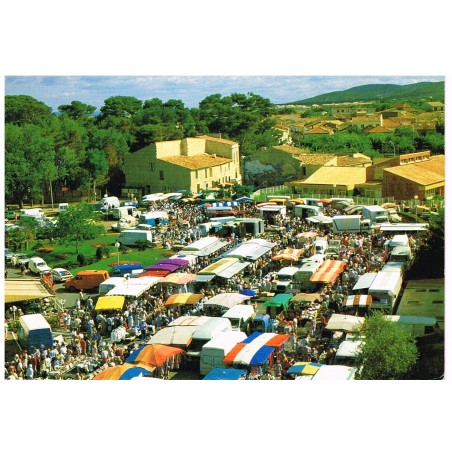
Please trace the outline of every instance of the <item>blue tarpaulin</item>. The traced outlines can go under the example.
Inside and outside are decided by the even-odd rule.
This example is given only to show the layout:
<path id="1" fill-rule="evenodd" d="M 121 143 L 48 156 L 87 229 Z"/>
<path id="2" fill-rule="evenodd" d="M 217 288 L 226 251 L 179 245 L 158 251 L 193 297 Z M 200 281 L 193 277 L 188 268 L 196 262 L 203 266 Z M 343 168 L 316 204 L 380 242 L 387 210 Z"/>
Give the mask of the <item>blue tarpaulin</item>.
<path id="1" fill-rule="evenodd" d="M 227 368 L 213 368 L 202 380 L 238 380 L 239 378 L 247 373 L 247 371 L 243 369 Z"/>
<path id="2" fill-rule="evenodd" d="M 255 354 L 250 361 L 249 365 L 259 365 L 263 364 L 274 351 L 274 348 L 269 346 L 262 346 Z"/>

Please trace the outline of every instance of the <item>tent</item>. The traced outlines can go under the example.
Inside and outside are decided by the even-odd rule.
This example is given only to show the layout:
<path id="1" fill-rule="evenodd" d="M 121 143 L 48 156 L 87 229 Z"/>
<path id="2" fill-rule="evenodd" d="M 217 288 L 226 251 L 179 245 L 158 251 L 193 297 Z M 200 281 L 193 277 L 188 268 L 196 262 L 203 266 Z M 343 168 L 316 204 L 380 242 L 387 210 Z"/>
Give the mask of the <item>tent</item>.
<path id="1" fill-rule="evenodd" d="M 194 325 L 190 326 L 188 325 L 186 326 L 168 326 L 156 332 L 156 334 L 146 343 L 151 344 L 161 344 L 171 346 L 183 347 L 187 347 L 191 342 L 193 333 L 200 327 L 198 325 Z"/>
<path id="2" fill-rule="evenodd" d="M 143 365 L 136 365 L 129 363 L 124 363 L 124 364 L 116 366 L 109 367 L 104 370 L 93 377 L 93 380 L 129 380 L 138 376 L 151 375 L 156 367 Z"/>
<path id="3" fill-rule="evenodd" d="M 265 308 L 266 307 L 282 307 L 284 311 L 287 311 L 290 300 L 293 298 L 293 294 L 289 293 L 282 293 L 274 296 L 269 300 L 264 303 Z"/>
<path id="4" fill-rule="evenodd" d="M 237 293 L 221 293 L 223 294 L 218 294 L 212 297 L 204 303 L 204 307 L 211 306 L 216 306 L 228 309 L 238 304 L 243 302 L 248 299 L 252 297 L 249 295 L 245 295 Z"/>
<path id="5" fill-rule="evenodd" d="M 304 249 L 299 249 L 287 248 L 280 251 L 276 255 L 272 257 L 272 260 L 276 261 L 283 260 L 294 261 L 292 262 L 297 261 L 302 257 L 304 253 Z"/>
<path id="6" fill-rule="evenodd" d="M 170 273 L 161 280 L 160 279 L 159 283 L 162 284 L 185 285 L 195 280 L 196 275 L 195 274 L 185 273 Z"/>
<path id="7" fill-rule="evenodd" d="M 314 293 L 296 293 L 291 300 L 292 303 L 311 303 L 319 302 L 323 299 L 323 295 L 322 294 Z"/>
<path id="8" fill-rule="evenodd" d="M 344 306 L 347 307 L 351 307 L 355 306 L 359 307 L 370 306 L 372 303 L 372 296 L 370 295 L 349 295 L 345 300 Z"/>
<path id="9" fill-rule="evenodd" d="M 211 317 L 205 316 L 194 316 L 184 315 L 175 319 L 168 324 L 168 326 L 198 326 L 202 325 L 208 321 Z"/>
<path id="10" fill-rule="evenodd" d="M 5 303 L 11 303 L 24 301 L 54 297 L 54 294 L 50 293 L 39 278 L 33 279 L 18 279 L 8 278 L 4 280 L 5 288 Z"/>
<path id="11" fill-rule="evenodd" d="M 237 380 L 242 379 L 246 375 L 247 371 L 243 369 L 227 368 L 213 368 L 202 380 Z"/>
<path id="12" fill-rule="evenodd" d="M 240 203 L 241 202 L 253 202 L 254 200 L 254 199 L 247 197 L 240 197 L 242 198 L 237 198 L 236 201 Z"/>
<path id="13" fill-rule="evenodd" d="M 160 344 L 149 344 L 143 346 L 132 352 L 126 360 L 126 364 L 127 363 L 157 367 L 162 366 L 167 360 L 175 356 L 183 353 L 183 349 L 168 346 Z"/>
<path id="14" fill-rule="evenodd" d="M 260 365 L 270 358 L 275 349 L 283 346 L 290 336 L 286 334 L 266 333 L 259 333 L 255 332 L 246 339 L 235 346 L 228 352 L 223 361 L 227 364 L 232 365 L 246 365 L 244 366 Z"/>
<path id="15" fill-rule="evenodd" d="M 109 310 L 122 310 L 125 301 L 125 297 L 121 295 L 108 295 L 104 296 L 100 296 L 97 301 L 95 308 L 96 311 Z"/>
<path id="16" fill-rule="evenodd" d="M 363 317 L 354 316 L 342 314 L 332 314 L 325 328 L 325 329 L 330 330 L 342 331 L 349 332 L 353 332 L 358 329 L 364 322 L 365 318 Z"/>
<path id="17" fill-rule="evenodd" d="M 188 292 L 186 293 L 177 294 L 171 295 L 167 300 L 166 299 L 165 306 L 188 305 L 193 305 L 197 303 L 204 295 L 202 294 L 196 294 Z"/>
<path id="18" fill-rule="evenodd" d="M 254 261 L 266 254 L 270 252 L 272 248 L 276 247 L 276 243 L 268 241 L 261 239 L 253 239 L 248 241 L 244 242 L 225 252 L 222 256 L 226 258 L 231 258 L 244 259 Z"/>
<path id="19" fill-rule="evenodd" d="M 314 375 L 316 374 L 319 369 L 323 364 L 319 363 L 311 362 L 296 362 L 288 369 L 288 373 L 291 374 Z"/>
<path id="20" fill-rule="evenodd" d="M 328 259 L 324 261 L 314 274 L 311 276 L 310 281 L 314 282 L 333 283 L 337 278 L 343 271 L 346 265 L 346 262 L 337 260 Z"/>

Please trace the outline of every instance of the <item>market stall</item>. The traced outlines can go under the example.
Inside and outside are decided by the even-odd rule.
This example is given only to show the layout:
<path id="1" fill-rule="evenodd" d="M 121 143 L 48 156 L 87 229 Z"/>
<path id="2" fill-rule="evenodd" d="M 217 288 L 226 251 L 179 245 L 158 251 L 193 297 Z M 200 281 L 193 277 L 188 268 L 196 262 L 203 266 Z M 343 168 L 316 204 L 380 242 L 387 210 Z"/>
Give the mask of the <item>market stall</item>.
<path id="1" fill-rule="evenodd" d="M 282 293 L 275 295 L 269 300 L 264 303 L 264 305 L 267 309 L 267 313 L 273 319 L 282 312 L 288 311 L 289 303 L 293 297 L 293 294 L 289 293 Z"/>
<path id="2" fill-rule="evenodd" d="M 242 303 L 252 297 L 251 296 L 237 293 L 222 293 L 214 296 L 209 299 L 203 304 L 203 308 L 206 313 L 213 314 L 223 315 L 227 310 L 236 305 Z"/>
<path id="3" fill-rule="evenodd" d="M 365 317 L 360 317 L 343 314 L 339 314 L 333 313 L 329 319 L 325 327 L 326 330 L 348 332 L 354 332 L 358 330 L 365 321 Z"/>
<path id="4" fill-rule="evenodd" d="M 304 253 L 304 249 L 285 248 L 277 253 L 276 255 L 272 257 L 273 262 L 274 261 L 279 261 L 283 260 L 291 262 L 298 262 L 301 257 L 302 257 Z"/>
<path id="5" fill-rule="evenodd" d="M 194 305 L 202 299 L 204 295 L 202 294 L 198 294 L 187 292 L 188 293 L 175 294 L 170 296 L 165 302 L 165 306 L 169 307 L 170 306 L 181 306 Z"/>
<path id="6" fill-rule="evenodd" d="M 124 305 L 125 299 L 124 295 L 108 295 L 104 296 L 99 297 L 95 306 L 95 311 L 103 311 L 122 310 Z"/>
<path id="7" fill-rule="evenodd" d="M 325 283 L 332 284 L 344 270 L 347 263 L 344 261 L 335 260 L 331 259 L 326 259 L 316 271 L 310 278 L 311 282 Z"/>
<path id="8" fill-rule="evenodd" d="M 125 364 L 108 367 L 97 374 L 93 378 L 93 380 L 129 380 L 136 377 L 140 376 L 148 376 L 152 375 L 155 369 L 155 366 L 148 366 L 141 364 L 137 365 L 130 363 L 123 363 Z"/>
<path id="9" fill-rule="evenodd" d="M 224 257 L 231 258 L 244 259 L 250 261 L 255 261 L 271 251 L 276 245 L 276 243 L 257 238 L 247 241 L 243 242 L 233 248 L 222 255 Z"/>
<path id="10" fill-rule="evenodd" d="M 132 352 L 126 360 L 126 363 L 143 366 L 141 365 L 157 368 L 171 362 L 170 367 L 172 368 L 176 357 L 184 352 L 182 349 L 161 344 L 148 344 L 140 347 L 136 350 Z"/>
<path id="11" fill-rule="evenodd" d="M 312 362 L 296 362 L 289 368 L 287 372 L 292 376 L 301 375 L 315 375 L 319 369 L 319 368 L 324 365 L 322 363 Z"/>

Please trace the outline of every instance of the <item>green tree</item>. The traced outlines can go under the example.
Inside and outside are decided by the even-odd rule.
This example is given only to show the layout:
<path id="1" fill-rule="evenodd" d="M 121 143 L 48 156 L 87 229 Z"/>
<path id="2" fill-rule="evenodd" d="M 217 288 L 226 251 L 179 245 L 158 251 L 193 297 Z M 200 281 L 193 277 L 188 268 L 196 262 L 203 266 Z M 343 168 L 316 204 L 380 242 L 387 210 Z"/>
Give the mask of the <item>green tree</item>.
<path id="1" fill-rule="evenodd" d="M 361 347 L 356 359 L 356 364 L 358 368 L 357 379 L 364 380 L 389 380 L 402 379 L 408 375 L 415 365 L 418 359 L 418 351 L 414 338 L 404 329 L 396 323 L 386 319 L 384 315 L 380 313 L 375 314 L 367 317 L 361 328 L 361 335 L 365 337 L 364 343 Z"/>
<path id="2" fill-rule="evenodd" d="M 104 232 L 104 227 L 101 225 L 96 225 L 93 219 L 94 215 L 93 210 L 87 205 L 83 203 L 71 206 L 65 211 L 60 214 L 59 220 L 55 229 L 55 236 L 62 242 L 75 244 L 75 252 L 79 253 L 79 245 L 81 241 L 96 238 Z"/>
<path id="3" fill-rule="evenodd" d="M 61 105 L 57 108 L 61 113 L 67 115 L 73 119 L 79 119 L 87 117 L 92 116 L 95 111 L 96 111 L 96 107 L 91 105 L 86 104 L 78 101 L 73 101 L 68 105 Z"/>
<path id="4" fill-rule="evenodd" d="M 29 124 L 39 124 L 44 120 L 48 119 L 52 114 L 52 109 L 43 103 L 27 95 L 7 95 L 5 98 L 5 124 L 12 124 L 20 125 Z"/>
<path id="5" fill-rule="evenodd" d="M 55 154 L 52 137 L 46 136 L 44 129 L 36 125 L 28 124 L 21 126 L 6 124 L 5 129 L 5 194 L 20 205 L 22 207 L 25 200 L 32 203 L 42 197 L 44 187 L 56 179 Z"/>
<path id="6" fill-rule="evenodd" d="M 131 96 L 114 96 L 109 98 L 104 101 L 104 105 L 100 109 L 101 114 L 99 118 L 101 120 L 109 116 L 124 117 L 130 117 L 134 115 L 141 110 L 142 106 L 142 102 L 136 98 Z"/>

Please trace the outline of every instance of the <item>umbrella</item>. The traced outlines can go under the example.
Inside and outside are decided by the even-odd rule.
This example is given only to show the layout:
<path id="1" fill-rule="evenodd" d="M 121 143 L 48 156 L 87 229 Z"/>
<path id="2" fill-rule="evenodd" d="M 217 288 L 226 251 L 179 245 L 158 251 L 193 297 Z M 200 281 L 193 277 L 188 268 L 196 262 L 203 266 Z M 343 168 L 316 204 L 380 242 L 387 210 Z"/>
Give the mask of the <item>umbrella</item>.
<path id="1" fill-rule="evenodd" d="M 176 355 L 183 353 L 183 350 L 179 348 L 164 345 L 160 344 L 148 344 L 139 348 L 130 354 L 130 356 L 126 359 L 126 363 L 130 363 L 149 366 L 159 367 L 163 365 L 168 359 Z"/>
<path id="2" fill-rule="evenodd" d="M 239 293 L 243 295 L 252 296 L 250 297 L 256 296 L 256 292 L 254 290 L 250 289 L 242 289 Z"/>
<path id="3" fill-rule="evenodd" d="M 109 367 L 95 376 L 94 376 L 93 380 L 129 380 L 133 378 L 141 375 L 143 376 L 152 374 L 156 366 L 136 365 L 129 363 L 125 363 L 117 366 Z"/>
<path id="4" fill-rule="evenodd" d="M 320 367 L 324 365 L 320 363 L 310 362 L 297 362 L 289 368 L 287 372 L 290 373 L 306 375 L 315 375 Z"/>

